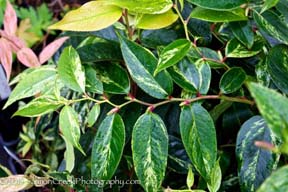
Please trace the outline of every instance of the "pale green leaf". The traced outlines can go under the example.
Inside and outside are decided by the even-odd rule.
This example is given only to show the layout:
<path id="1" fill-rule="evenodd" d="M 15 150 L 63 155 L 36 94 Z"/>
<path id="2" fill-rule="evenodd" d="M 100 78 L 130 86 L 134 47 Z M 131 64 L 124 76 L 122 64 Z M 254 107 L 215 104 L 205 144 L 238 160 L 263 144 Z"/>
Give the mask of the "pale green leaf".
<path id="1" fill-rule="evenodd" d="M 20 81 L 14 89 L 4 107 L 4 109 L 16 101 L 21 99 L 33 96 L 49 88 L 54 86 L 56 78 L 56 72 L 55 68 L 51 67 L 40 67 L 25 75 Z"/>
<path id="2" fill-rule="evenodd" d="M 156 0 L 158 1 L 152 0 L 103 0 L 106 4 L 110 4 L 119 6 L 119 7 L 127 9 L 133 13 L 148 14 L 159 14 L 163 13 L 167 11 L 171 8 L 173 4 L 171 0 Z"/>
<path id="3" fill-rule="evenodd" d="M 43 95 L 33 100 L 26 105 L 15 112 L 13 116 L 18 116 L 33 117 L 42 116 L 42 115 L 50 113 L 56 110 L 65 104 L 65 99 L 63 98 L 58 98 L 54 96 L 56 95 Z"/>
<path id="4" fill-rule="evenodd" d="M 177 13 L 176 15 L 172 10 L 170 10 L 166 12 L 161 14 L 145 14 L 140 16 L 137 20 L 136 27 L 142 29 L 154 29 L 152 30 L 163 28 L 168 26 L 172 24 L 177 21 L 178 17 Z"/>
<path id="5" fill-rule="evenodd" d="M 58 71 L 59 77 L 64 84 L 68 87 L 75 91 L 81 92 L 85 92 L 85 71 L 83 66 L 82 66 L 80 58 L 76 50 L 71 46 L 69 46 L 64 49 L 60 56 L 58 64 Z"/>
<path id="6" fill-rule="evenodd" d="M 99 104 L 95 104 L 92 108 L 87 115 L 87 121 L 88 127 L 92 127 L 97 120 L 99 115 L 100 115 L 100 106 Z"/>
<path id="7" fill-rule="evenodd" d="M 83 154 L 85 154 L 79 142 L 81 134 L 80 131 L 80 127 L 78 117 L 78 115 L 73 108 L 69 106 L 65 106 L 61 111 L 59 117 L 59 126 L 62 133 L 63 137 L 75 147 Z"/>
<path id="8" fill-rule="evenodd" d="M 220 11 L 202 8 L 201 7 L 197 7 L 192 11 L 191 16 L 193 18 L 194 18 L 206 21 L 215 22 L 224 22 L 241 21 L 249 19 L 245 16 L 245 12 L 244 9 L 240 8 L 229 11 Z"/>
<path id="9" fill-rule="evenodd" d="M 69 141 L 63 136 L 61 137 L 64 139 L 66 148 L 64 155 L 65 163 L 65 170 L 69 172 L 72 172 L 73 168 L 74 170 L 75 162 L 75 156 L 74 151 L 73 144 Z"/>
<path id="10" fill-rule="evenodd" d="M 105 5 L 107 4 L 100 1 L 92 1 L 85 4 L 79 8 L 75 10 L 68 12 L 61 21 L 58 22 L 49 27 L 49 29 L 55 29 L 73 31 L 95 31 L 103 29 L 113 24 L 121 17 L 122 13 L 122 9 L 116 6 L 110 5 Z"/>

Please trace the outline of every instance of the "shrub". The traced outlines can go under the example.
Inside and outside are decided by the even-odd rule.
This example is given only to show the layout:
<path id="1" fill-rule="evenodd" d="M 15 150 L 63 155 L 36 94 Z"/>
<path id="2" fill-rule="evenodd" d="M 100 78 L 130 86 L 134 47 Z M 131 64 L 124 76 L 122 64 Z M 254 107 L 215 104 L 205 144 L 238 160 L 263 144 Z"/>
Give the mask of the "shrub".
<path id="1" fill-rule="evenodd" d="M 281 153 L 285 159 L 287 151 L 288 100 L 286 96 L 288 88 L 287 71 L 288 61 L 287 34 L 288 30 L 286 9 L 288 4 L 287 0 L 261 2 L 241 0 L 229 1 L 181 0 L 173 2 L 169 0 L 141 0 L 137 1 L 119 0 L 104 0 L 102 1 L 91 1 L 65 15 L 63 19 L 49 28 L 64 30 L 63 36 L 69 36 L 69 39 L 50 64 L 20 73 L 19 81 L 4 108 L 15 102 L 27 97 L 36 96 L 33 100 L 20 108 L 14 115 L 37 117 L 28 124 L 22 136 L 22 152 L 24 156 L 30 151 L 38 169 L 26 171 L 26 176 L 21 178 L 29 181 L 25 187 L 31 187 L 41 177 L 43 181 L 49 177 L 55 181 L 66 181 L 66 186 L 79 190 L 97 191 L 108 190 L 112 187 L 117 191 L 122 187 L 115 177 L 121 180 L 137 180 L 138 185 L 124 185 L 127 191 L 157 191 L 162 189 L 166 191 L 240 191 L 287 191 L 287 165 L 272 173 L 275 169 L 286 161 L 278 161 Z M 94 185 L 88 182 L 72 182 L 82 176 L 86 181 L 93 178 Z M 41 148 L 46 150 L 48 157 L 41 157 Z M 63 158 L 62 164 L 57 162 Z M 65 148 L 65 154 L 60 154 Z"/>

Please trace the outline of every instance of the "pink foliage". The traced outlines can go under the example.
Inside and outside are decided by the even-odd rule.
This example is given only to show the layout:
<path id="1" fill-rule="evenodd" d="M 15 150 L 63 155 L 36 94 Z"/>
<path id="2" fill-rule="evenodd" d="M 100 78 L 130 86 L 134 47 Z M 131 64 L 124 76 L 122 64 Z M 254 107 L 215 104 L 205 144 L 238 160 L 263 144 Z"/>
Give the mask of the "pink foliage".
<path id="1" fill-rule="evenodd" d="M 17 53 L 17 59 L 23 64 L 28 67 L 37 67 L 41 65 L 35 53 L 29 48 L 25 47 L 26 48 L 23 48 L 19 51 Z"/>
<path id="2" fill-rule="evenodd" d="M 63 44 L 69 37 L 64 37 L 60 38 L 54 41 L 45 47 L 39 55 L 39 60 L 41 64 L 42 64 L 49 60 L 55 53 Z"/>

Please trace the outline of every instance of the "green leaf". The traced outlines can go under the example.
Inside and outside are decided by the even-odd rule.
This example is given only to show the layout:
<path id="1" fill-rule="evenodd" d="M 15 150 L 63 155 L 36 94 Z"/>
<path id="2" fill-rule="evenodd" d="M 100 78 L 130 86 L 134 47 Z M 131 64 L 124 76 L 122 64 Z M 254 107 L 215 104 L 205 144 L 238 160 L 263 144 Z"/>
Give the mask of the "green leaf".
<path id="1" fill-rule="evenodd" d="M 56 72 L 55 68 L 51 67 L 40 67 L 25 75 L 23 79 L 20 80 L 20 81 L 14 89 L 11 94 L 3 109 L 7 108 L 7 107 L 13 103 L 18 100 L 36 95 L 36 94 L 41 92 L 50 87 L 54 86 L 56 78 Z"/>
<path id="2" fill-rule="evenodd" d="M 255 191 L 261 184 L 271 173 L 275 169 L 277 165 L 279 155 L 274 154 L 270 151 L 255 146 L 255 141 L 262 141 L 270 143 L 275 145 L 275 137 L 270 130 L 264 120 L 261 116 L 254 116 L 248 120 L 242 125 L 237 137 L 236 149 L 236 153 L 238 160 L 239 168 L 238 173 L 240 181 L 241 191 Z"/>
<path id="3" fill-rule="evenodd" d="M 63 136 L 67 142 L 69 142 L 75 147 L 83 154 L 85 155 L 85 153 L 79 143 L 81 133 L 80 132 L 80 128 L 79 124 L 78 115 L 74 110 L 73 108 L 69 106 L 65 106 L 61 111 L 59 117 L 59 126 Z"/>
<path id="4" fill-rule="evenodd" d="M 176 15 L 172 10 L 170 10 L 166 12 L 161 14 L 145 14 L 140 16 L 140 18 L 138 18 L 136 23 L 136 27 L 140 29 L 151 29 L 155 30 L 156 29 L 160 29 L 168 26 L 172 24 L 177 21 L 178 17 L 177 13 Z"/>
<path id="5" fill-rule="evenodd" d="M 270 51 L 267 60 L 267 64 L 268 71 L 272 79 L 275 84 L 283 93 L 288 94 L 288 76 L 287 78 L 288 70 L 288 46 L 284 45 L 275 45 Z"/>
<path id="6" fill-rule="evenodd" d="M 13 116 L 18 116 L 33 117 L 42 116 L 42 115 L 50 113 L 56 110 L 65 104 L 65 99 L 63 98 L 58 98 L 54 95 L 43 95 L 33 100 L 23 107 L 21 108 L 16 112 L 15 112 Z"/>
<path id="7" fill-rule="evenodd" d="M 262 13 L 271 8 L 275 6 L 279 1 L 280 0 L 265 0 L 264 3 L 263 8 L 262 6 L 261 13 Z"/>
<path id="8" fill-rule="evenodd" d="M 254 39 L 254 34 L 252 28 L 247 21 L 242 21 L 240 22 L 233 22 L 229 23 L 230 28 L 231 28 L 233 33 L 236 38 L 248 48 L 251 49 L 252 45 L 253 47 Z"/>
<path id="9" fill-rule="evenodd" d="M 119 64 L 113 63 L 105 63 L 107 64 L 99 63 L 95 63 L 93 64 L 95 71 L 96 69 L 97 76 L 103 84 L 104 92 L 115 94 L 128 94 L 130 90 L 130 84 L 129 77 L 125 69 L 122 68 Z"/>
<path id="10" fill-rule="evenodd" d="M 243 4 L 247 3 L 247 0 L 220 0 L 216 1 L 204 0 L 186 0 L 191 3 L 199 6 L 204 8 L 216 10 L 227 10 L 234 9 L 239 7 Z"/>
<path id="11" fill-rule="evenodd" d="M 277 3 L 276 7 L 277 11 L 279 11 L 282 15 L 284 19 L 284 20 L 287 24 L 288 20 L 288 15 L 287 11 L 288 7 L 288 1 L 286 0 L 281 0 Z"/>
<path id="12" fill-rule="evenodd" d="M 10 175 L 12 176 L 4 177 L 0 178 L 0 184 L 1 182 L 0 189 L 1 191 L 12 192 L 16 192 L 24 190 L 27 190 L 33 187 L 33 183 L 27 176 L 23 175 Z"/>
<path id="13" fill-rule="evenodd" d="M 244 45 L 235 38 L 234 38 L 228 42 L 226 47 L 225 50 L 226 57 L 231 58 L 242 58 L 251 57 L 256 55 L 261 52 L 264 46 L 264 42 L 262 38 L 263 37 L 257 36 L 255 39 L 255 41 L 251 49 L 246 48 Z"/>
<path id="14" fill-rule="evenodd" d="M 92 127 L 94 125 L 98 118 L 100 114 L 100 106 L 99 104 L 95 104 L 87 115 L 87 121 L 88 127 Z"/>
<path id="15" fill-rule="evenodd" d="M 154 68 L 155 59 L 154 55 L 148 50 L 135 43 L 128 40 L 122 37 L 120 37 L 121 47 L 122 53 L 127 66 L 129 72 L 132 78 L 137 84 L 141 89 L 151 96 L 159 99 L 163 99 L 167 97 L 169 95 L 168 94 L 161 86 L 152 75 L 154 71 L 156 66 Z"/>
<path id="16" fill-rule="evenodd" d="M 215 163 L 215 164 L 211 172 L 210 179 L 207 183 L 207 186 L 210 192 L 217 192 L 219 189 L 221 185 L 222 175 L 221 168 L 219 163 L 220 159 Z"/>
<path id="17" fill-rule="evenodd" d="M 288 190 L 288 180 L 286 179 L 288 176 L 288 167 L 287 165 L 282 167 L 273 173 L 272 173 L 270 177 L 267 178 L 257 191 L 258 192 L 278 192 L 283 191 L 283 192 Z"/>
<path id="18" fill-rule="evenodd" d="M 139 37 L 142 45 L 146 47 L 155 48 L 155 49 L 159 46 L 165 46 L 172 42 L 176 40 L 178 36 L 177 32 L 171 29 L 169 29 L 163 28 L 165 29 L 153 30 L 143 30 L 143 32 L 141 32 L 141 36 Z"/>
<path id="19" fill-rule="evenodd" d="M 216 133 L 213 121 L 209 114 L 199 103 L 196 103 L 191 105 L 183 107 L 180 117 L 180 127 L 181 137 L 185 148 L 195 168 L 206 181 L 207 183 L 211 178 L 211 174 L 216 161 L 217 154 Z"/>
<path id="20" fill-rule="evenodd" d="M 72 172 L 73 168 L 74 170 L 75 162 L 75 156 L 74 151 L 73 144 L 69 141 L 63 136 L 62 137 L 65 142 L 66 149 L 64 154 L 65 164 L 65 170 L 69 172 Z"/>
<path id="21" fill-rule="evenodd" d="M 236 91 L 241 88 L 246 79 L 246 74 L 244 70 L 242 68 L 238 67 L 234 67 L 225 72 L 220 81 L 220 89 L 222 93 L 227 94 L 232 93 Z"/>
<path id="22" fill-rule="evenodd" d="M 253 83 L 249 83 L 248 86 L 252 96 L 253 96 L 256 102 L 258 108 L 261 114 L 266 121 L 268 125 L 268 126 L 279 138 L 283 138 L 288 129 L 287 124 L 288 126 L 288 99 L 279 93 L 271 89 L 266 88 L 259 84 Z"/>
<path id="23" fill-rule="evenodd" d="M 163 179 L 164 179 L 167 162 L 168 152 L 168 135 L 164 123 L 158 115 L 151 113 L 146 113 L 139 117 L 133 129 L 132 138 L 132 148 L 133 160 L 135 168 L 136 174 L 143 188 L 147 191 L 158 191 L 160 188 Z"/>
<path id="24" fill-rule="evenodd" d="M 159 59 L 157 67 L 154 73 L 155 74 L 156 74 L 165 69 L 174 65 L 180 61 L 188 52 L 191 46 L 191 42 L 185 39 L 179 39 L 175 41 L 166 46 L 161 52 L 159 56 Z"/>
<path id="25" fill-rule="evenodd" d="M 194 174 L 192 170 L 192 166 L 189 166 L 188 173 L 186 181 L 186 186 L 187 184 L 188 189 L 191 189 L 192 185 L 193 187 L 194 181 Z"/>
<path id="26" fill-rule="evenodd" d="M 156 0 L 158 1 L 152 0 L 108 0 L 103 0 L 107 3 L 105 4 L 110 4 L 114 5 L 127 9 L 133 13 L 150 14 L 159 14 L 163 13 L 167 11 L 171 8 L 173 4 L 171 0 Z"/>
<path id="27" fill-rule="evenodd" d="M 69 46 L 64 49 L 59 59 L 58 66 L 58 73 L 61 80 L 65 85 L 75 91 L 80 92 L 85 92 L 85 72 L 83 66 L 82 66 L 80 58 L 76 50 L 71 46 Z"/>
<path id="28" fill-rule="evenodd" d="M 197 7 L 192 11 L 191 16 L 191 18 L 193 18 L 211 22 L 225 22 L 240 21 L 247 20 L 247 16 L 246 18 L 245 13 L 244 9 L 238 8 L 240 9 L 236 9 L 229 11 L 220 11 L 202 8 L 201 7 Z"/>
<path id="29" fill-rule="evenodd" d="M 168 71 L 175 82 L 177 84 L 181 87 L 190 91 L 194 93 L 198 92 L 202 94 L 206 94 L 208 91 L 210 86 L 211 76 L 211 70 L 208 64 L 206 63 L 198 63 L 196 64 L 191 57 L 187 57 L 183 59 L 179 62 L 179 63 L 171 68 L 168 69 Z"/>
<path id="30" fill-rule="evenodd" d="M 61 21 L 58 22 L 49 27 L 49 29 L 55 29 L 73 31 L 95 31 L 103 29 L 111 25 L 117 21 L 121 17 L 122 13 L 122 9 L 116 6 L 110 5 L 105 5 L 107 4 L 101 1 L 92 1 L 85 4 L 79 8 L 75 10 L 68 12 Z"/>
<path id="31" fill-rule="evenodd" d="M 96 70 L 92 67 L 88 65 L 85 66 L 85 67 L 86 87 L 85 87 L 87 91 L 94 93 L 103 94 L 103 85 L 99 78 L 98 78 L 96 74 Z"/>
<path id="32" fill-rule="evenodd" d="M 258 27 L 265 32 L 269 34 L 274 38 L 275 38 L 284 43 L 288 44 L 288 35 L 287 37 L 288 26 L 286 22 L 285 21 L 284 22 L 282 17 L 278 16 L 275 12 L 268 10 L 261 14 L 260 14 L 256 11 L 253 12 L 253 17 Z"/>
<path id="33" fill-rule="evenodd" d="M 115 42 L 106 40 L 101 38 L 92 36 L 89 36 L 79 44 L 77 47 L 77 51 L 80 57 L 82 63 L 100 62 L 109 60 L 118 61 L 122 60 L 122 57 L 119 44 Z"/>
<path id="34" fill-rule="evenodd" d="M 96 179 L 107 180 L 111 179 L 115 172 L 121 159 L 125 143 L 125 129 L 123 121 L 120 115 L 114 114 L 115 115 L 110 115 L 105 118 L 98 129 L 95 137 L 93 146 L 92 151 L 91 162 L 92 166 L 91 170 L 92 178 Z"/>

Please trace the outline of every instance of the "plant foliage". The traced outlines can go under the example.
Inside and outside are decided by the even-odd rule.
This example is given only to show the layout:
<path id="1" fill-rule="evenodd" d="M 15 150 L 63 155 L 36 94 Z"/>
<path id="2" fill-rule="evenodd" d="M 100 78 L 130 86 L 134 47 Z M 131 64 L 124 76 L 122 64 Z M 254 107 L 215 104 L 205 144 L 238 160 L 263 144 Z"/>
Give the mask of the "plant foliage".
<path id="1" fill-rule="evenodd" d="M 105 191 L 111 188 L 116 191 L 121 191 L 123 187 L 129 191 L 187 191 L 191 192 L 210 191 L 240 191 L 244 192 L 257 191 L 288 191 L 287 167 L 277 168 L 286 162 L 279 159 L 281 154 L 285 160 L 288 150 L 288 100 L 286 96 L 288 88 L 288 66 L 287 13 L 282 7 L 288 7 L 288 0 L 251 1 L 241 0 L 218 1 L 192 0 L 158 0 L 98 0 L 89 2 L 67 13 L 62 20 L 48 28 L 53 29 L 64 30 L 62 42 L 54 43 L 47 57 L 40 55 L 40 63 L 47 61 L 60 46 L 66 41 L 49 65 L 37 67 L 26 71 L 18 77 L 19 81 L 4 107 L 25 98 L 36 97 L 21 108 L 14 114 L 33 118 L 21 135 L 20 151 L 25 155 L 30 151 L 35 162 L 47 164 L 48 168 L 38 168 L 43 171 L 27 172 L 25 179 L 36 185 L 34 174 L 44 179 L 47 175 L 54 180 L 67 180 L 82 177 L 87 180 L 106 181 L 101 184 L 68 183 L 66 187 L 78 190 Z M 138 185 L 122 186 L 110 183 L 115 177 L 125 180 L 138 180 Z M 46 145 L 52 145 L 47 150 L 47 159 L 39 158 L 40 141 Z M 34 162 L 31 166 L 39 165 Z M 30 57 L 28 63 L 32 62 Z"/>

